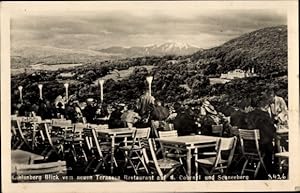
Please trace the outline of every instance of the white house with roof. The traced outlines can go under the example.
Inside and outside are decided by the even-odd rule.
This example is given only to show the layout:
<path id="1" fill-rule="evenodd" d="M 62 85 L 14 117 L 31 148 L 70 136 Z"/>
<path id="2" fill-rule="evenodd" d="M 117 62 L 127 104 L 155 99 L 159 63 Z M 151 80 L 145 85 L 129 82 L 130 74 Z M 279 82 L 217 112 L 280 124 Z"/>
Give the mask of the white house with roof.
<path id="1" fill-rule="evenodd" d="M 230 71 L 225 74 L 222 73 L 220 78 L 227 79 L 231 79 L 229 80 L 240 78 L 253 77 L 258 75 L 254 72 L 254 68 L 251 68 L 251 70 L 245 71 L 240 69 L 236 69 L 232 71 Z"/>

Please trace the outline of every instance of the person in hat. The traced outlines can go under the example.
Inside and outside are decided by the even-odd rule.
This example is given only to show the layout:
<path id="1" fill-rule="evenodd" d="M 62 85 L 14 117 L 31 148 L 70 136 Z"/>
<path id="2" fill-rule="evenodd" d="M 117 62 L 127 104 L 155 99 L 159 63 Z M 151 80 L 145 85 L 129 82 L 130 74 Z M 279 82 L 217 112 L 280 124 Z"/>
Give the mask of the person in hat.
<path id="1" fill-rule="evenodd" d="M 204 111 L 200 111 L 205 113 L 202 114 L 204 115 L 209 114 L 216 115 L 218 114 L 214 107 L 212 106 L 208 100 L 205 100 L 203 103 L 202 108 L 203 106 Z"/>
<path id="2" fill-rule="evenodd" d="M 220 123 L 221 119 L 218 113 L 208 100 L 205 100 L 202 104 L 200 108 L 200 115 L 199 120 L 198 120 L 201 125 L 201 133 L 207 135 L 211 135 L 212 133 L 212 125 L 217 125 Z"/>

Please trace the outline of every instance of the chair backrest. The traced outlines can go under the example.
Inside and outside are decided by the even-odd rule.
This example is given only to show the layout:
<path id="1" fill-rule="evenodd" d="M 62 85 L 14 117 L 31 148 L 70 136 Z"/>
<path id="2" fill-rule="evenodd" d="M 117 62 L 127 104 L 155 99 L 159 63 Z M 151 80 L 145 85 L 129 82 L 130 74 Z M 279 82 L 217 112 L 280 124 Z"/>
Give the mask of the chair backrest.
<path id="1" fill-rule="evenodd" d="M 74 133 L 79 132 L 83 132 L 84 127 L 85 128 L 88 128 L 88 124 L 81 123 L 78 123 L 74 124 Z"/>
<path id="2" fill-rule="evenodd" d="M 140 139 L 144 138 L 148 139 L 150 134 L 150 127 L 146 127 L 148 128 L 137 128 L 135 131 L 135 137 L 136 139 Z"/>
<path id="3" fill-rule="evenodd" d="M 144 145 L 148 139 L 150 135 L 150 130 L 151 128 L 149 127 L 147 128 L 139 128 L 135 129 L 135 130 L 133 134 L 133 139 L 132 146 L 137 145 L 141 146 L 140 147 Z"/>
<path id="4" fill-rule="evenodd" d="M 212 125 L 212 134 L 219 135 L 217 136 L 222 136 L 223 132 L 223 125 L 221 124 L 219 125 Z"/>
<path id="5" fill-rule="evenodd" d="M 259 140 L 260 138 L 259 130 L 258 129 L 252 130 L 243 129 L 239 129 L 239 136 L 245 140 L 257 140 L 255 139 Z"/>
<path id="6" fill-rule="evenodd" d="M 239 129 L 239 135 L 241 147 L 242 151 L 244 155 L 247 154 L 255 154 L 260 155 L 260 150 L 259 143 L 260 137 L 259 130 L 256 129 L 254 130 Z"/>
<path id="7" fill-rule="evenodd" d="M 41 122 L 42 120 L 43 119 L 39 116 L 35 116 L 33 117 L 28 117 L 28 122 Z"/>
<path id="8" fill-rule="evenodd" d="M 95 146 L 97 151 L 98 156 L 101 158 L 103 158 L 103 154 L 101 150 L 98 138 L 97 133 L 95 129 L 96 128 L 85 128 L 83 131 L 85 140 L 86 140 L 87 145 L 89 149 L 90 149 Z"/>
<path id="9" fill-rule="evenodd" d="M 173 130 L 171 131 L 160 131 L 158 132 L 159 136 L 159 138 L 175 137 L 179 136 L 178 135 L 177 130 Z"/>
<path id="10" fill-rule="evenodd" d="M 72 123 L 71 120 L 59 119 L 52 119 L 52 127 L 62 127 L 60 128 L 68 127 L 72 127 Z"/>
<path id="11" fill-rule="evenodd" d="M 216 151 L 217 153 L 213 168 L 214 169 L 219 170 L 223 169 L 227 169 L 231 163 L 235 150 L 237 142 L 237 138 L 235 135 L 234 137 L 228 138 L 219 138 L 216 145 Z M 227 152 L 226 156 L 227 155 L 225 159 L 223 158 L 222 157 L 222 152 L 223 152 L 225 151 Z M 227 162 L 220 165 L 221 162 L 219 161 L 224 160 Z"/>
<path id="12" fill-rule="evenodd" d="M 52 174 L 66 174 L 67 167 L 66 166 L 66 161 L 58 161 L 56 162 L 45 163 L 37 164 L 16 164 L 14 167 L 12 172 L 17 175 L 33 175 Z"/>
<path id="13" fill-rule="evenodd" d="M 12 117 L 13 120 L 17 120 L 16 119 L 21 121 L 22 122 L 28 122 L 26 123 L 31 122 L 41 122 L 42 120 L 43 119 L 39 116 L 28 117 L 24 116 L 19 116 L 21 117 Z"/>

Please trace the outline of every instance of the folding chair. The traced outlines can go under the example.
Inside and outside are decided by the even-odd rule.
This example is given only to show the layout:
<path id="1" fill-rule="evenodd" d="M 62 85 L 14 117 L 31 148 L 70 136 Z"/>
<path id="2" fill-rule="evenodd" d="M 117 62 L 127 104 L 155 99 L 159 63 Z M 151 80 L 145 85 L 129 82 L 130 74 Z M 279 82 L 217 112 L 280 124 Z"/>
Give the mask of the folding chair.
<path id="1" fill-rule="evenodd" d="M 179 160 L 180 163 L 183 164 L 183 158 L 186 158 L 186 149 L 184 148 L 180 150 L 178 149 L 180 148 L 169 147 L 165 145 L 163 145 L 160 141 L 160 149 L 156 152 L 157 154 L 161 152 L 162 152 L 163 156 L 169 158 L 171 158 Z M 178 135 L 177 130 L 172 130 L 170 131 L 159 131 L 158 134 L 160 139 L 166 138 L 169 137 L 177 137 Z M 185 167 L 183 167 L 184 173 L 187 174 Z M 176 145 L 177 147 L 180 145 Z"/>
<path id="2" fill-rule="evenodd" d="M 106 144 L 101 144 L 101 141 L 99 141 L 95 128 L 85 128 L 83 131 L 85 140 L 90 154 L 91 154 L 91 158 L 85 169 L 85 172 L 87 172 L 91 169 L 93 169 L 93 171 L 94 173 L 98 171 L 101 166 L 104 170 L 108 163 L 108 161 L 107 161 L 111 152 L 111 146 Z M 94 163 L 96 161 L 98 162 L 95 168 L 92 168 L 91 167 Z M 114 159 L 115 163 L 117 162 Z"/>
<path id="3" fill-rule="evenodd" d="M 154 173 L 158 174 L 159 178 L 161 181 L 165 181 L 172 175 L 176 172 L 178 168 L 182 166 L 182 165 L 180 162 L 170 158 L 167 158 L 157 159 L 156 153 L 154 148 L 153 139 L 149 138 L 148 141 L 148 143 L 144 146 L 148 153 L 150 150 L 150 154 L 147 154 L 147 164 L 149 168 Z"/>
<path id="4" fill-rule="evenodd" d="M 197 180 L 198 173 L 198 169 L 199 167 L 203 170 L 206 175 L 211 175 L 219 173 L 222 174 L 226 174 L 230 165 L 231 164 L 236 145 L 237 139 L 237 137 L 233 137 L 229 138 L 219 138 L 216 143 L 216 145 L 215 152 L 212 152 L 212 156 L 211 156 L 204 158 L 198 159 L 198 149 L 196 148 L 195 152 L 196 172 L 196 178 Z M 223 154 L 226 153 L 226 155 Z"/>
<path id="5" fill-rule="evenodd" d="M 221 124 L 219 125 L 212 125 L 212 134 L 216 136 L 222 137 L 223 133 L 223 125 Z"/>
<path id="6" fill-rule="evenodd" d="M 119 148 L 124 154 L 125 158 L 125 161 L 124 168 L 127 168 L 129 162 L 130 165 L 133 169 L 136 175 L 138 175 L 138 170 L 143 169 L 145 170 L 147 174 L 149 173 L 147 167 L 145 163 L 145 155 L 144 142 L 148 140 L 150 133 L 150 127 L 148 128 L 139 128 L 135 130 L 132 143 L 127 145 L 128 146 L 123 146 Z M 141 163 L 143 167 L 139 167 Z"/>
<path id="7" fill-rule="evenodd" d="M 16 149 L 17 147 L 21 148 L 19 146 L 22 142 L 17 132 L 19 125 L 17 121 L 18 120 L 11 120 L 11 147 L 12 149 Z"/>
<path id="8" fill-rule="evenodd" d="M 25 148 L 27 148 L 29 150 L 31 150 L 30 141 L 32 141 L 31 136 L 31 132 L 26 129 L 23 130 L 21 124 L 21 122 L 18 118 L 17 120 L 13 120 L 11 121 L 12 127 L 12 132 L 15 133 L 16 137 L 15 138 L 17 141 L 18 142 L 14 143 L 14 148 L 19 149 L 21 149 L 25 144 Z"/>
<path id="9" fill-rule="evenodd" d="M 174 130 L 170 131 L 158 131 L 158 137 L 161 138 L 173 137 L 177 137 L 178 135 L 177 130 Z M 160 148 L 156 148 L 156 144 L 154 143 L 155 150 L 158 150 L 156 151 L 157 155 L 162 151 L 161 147 L 161 143 L 160 146 Z"/>
<path id="10" fill-rule="evenodd" d="M 255 179 L 257 175 L 261 165 L 262 166 L 263 166 L 264 171 L 268 174 L 266 167 L 263 160 L 264 156 L 261 152 L 260 149 L 259 143 L 260 137 L 259 130 L 251 130 L 239 129 L 239 134 L 241 147 L 242 153 L 245 159 L 246 159 L 242 169 L 241 175 L 244 175 L 245 171 L 252 172 L 254 172 L 254 177 Z M 253 166 L 250 169 L 249 166 Z"/>
<path id="11" fill-rule="evenodd" d="M 239 167 L 241 162 L 244 158 L 242 155 L 241 157 L 242 153 L 242 152 L 240 144 L 239 134 L 239 130 L 237 126 L 232 126 L 230 129 L 230 136 L 236 136 L 237 138 L 237 143 L 235 153 L 234 153 L 232 162 L 231 167 L 234 168 Z"/>
<path id="12" fill-rule="evenodd" d="M 43 141 L 44 149 L 42 153 L 46 160 L 47 159 L 54 153 L 61 158 L 65 157 L 64 156 L 64 151 L 63 143 L 64 138 L 61 136 L 55 134 L 57 133 L 54 133 L 50 134 L 47 122 L 42 124 L 37 125 L 42 128 L 39 129 L 43 132 L 43 136 L 45 136 L 45 140 Z"/>
<path id="13" fill-rule="evenodd" d="M 84 139 L 82 136 L 83 129 L 86 128 L 87 128 L 87 124 L 80 123 L 76 123 L 75 125 L 74 123 L 74 128 L 72 134 L 70 134 L 64 139 L 65 149 L 65 154 L 71 153 L 73 160 L 76 162 L 82 158 L 83 158 L 85 163 L 88 161 L 87 158 L 86 154 L 83 147 Z"/>

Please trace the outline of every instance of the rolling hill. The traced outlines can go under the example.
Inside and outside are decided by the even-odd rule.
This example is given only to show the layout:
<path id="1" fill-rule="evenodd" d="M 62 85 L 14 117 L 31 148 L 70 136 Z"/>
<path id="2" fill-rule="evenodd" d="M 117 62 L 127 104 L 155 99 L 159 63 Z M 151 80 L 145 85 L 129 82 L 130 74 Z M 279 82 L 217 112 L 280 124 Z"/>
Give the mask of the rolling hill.
<path id="1" fill-rule="evenodd" d="M 288 62 L 287 55 L 287 26 L 278 26 L 276 27 L 271 27 L 265 28 L 248 33 L 227 42 L 220 46 L 210 49 L 200 51 L 191 55 L 191 60 L 195 63 L 205 66 L 206 69 L 210 68 L 210 72 L 207 74 L 216 73 L 225 73 L 231 70 L 238 68 L 246 70 L 250 67 L 254 67 L 256 71 L 262 74 L 275 73 L 279 71 L 286 71 Z"/>
<path id="2" fill-rule="evenodd" d="M 39 64 L 39 63 L 51 65 L 51 64 L 86 63 L 95 62 L 104 60 L 109 59 L 116 59 L 120 57 L 118 54 L 110 54 L 104 53 L 97 51 L 92 50 L 76 49 L 68 49 L 60 48 L 45 46 L 23 46 L 19 47 L 12 47 L 12 54 L 11 58 L 12 68 L 16 68 L 29 67 L 30 65 Z"/>

